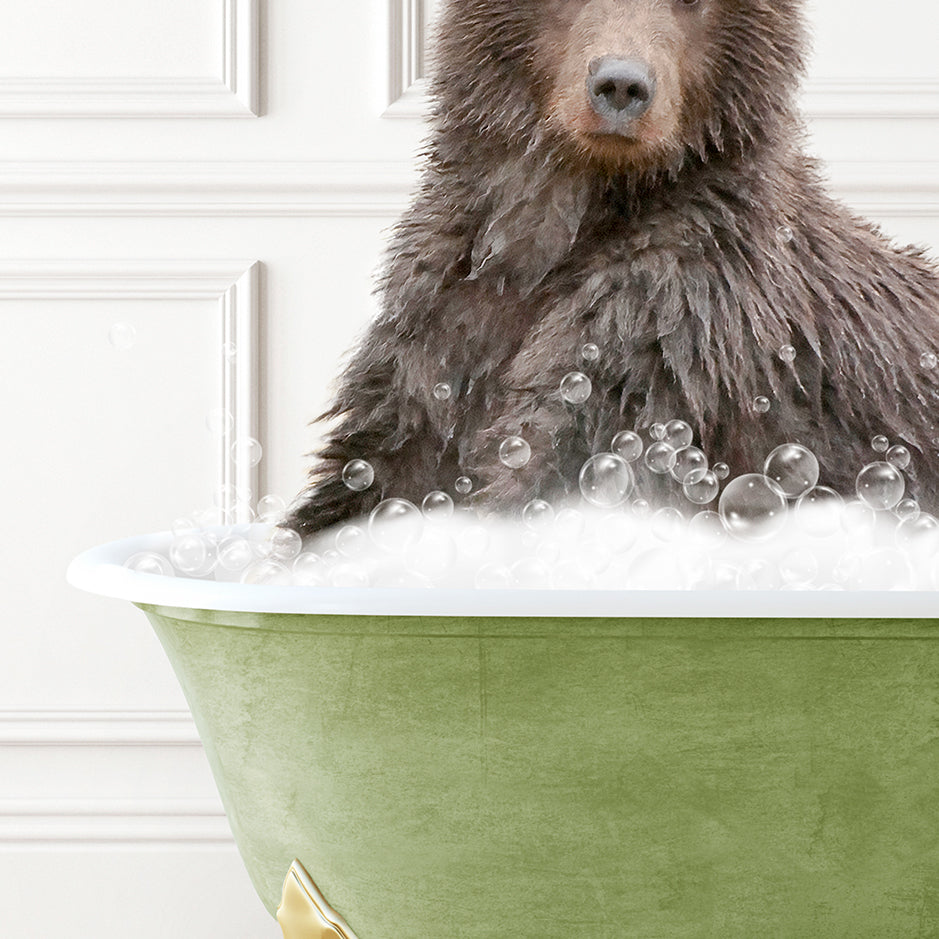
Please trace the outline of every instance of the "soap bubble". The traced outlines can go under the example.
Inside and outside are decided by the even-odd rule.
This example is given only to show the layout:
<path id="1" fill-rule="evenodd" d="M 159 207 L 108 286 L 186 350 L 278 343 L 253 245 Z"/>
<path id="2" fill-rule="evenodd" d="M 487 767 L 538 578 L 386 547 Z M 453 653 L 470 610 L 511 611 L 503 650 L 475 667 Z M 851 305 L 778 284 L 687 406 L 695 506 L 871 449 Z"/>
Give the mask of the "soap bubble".
<path id="1" fill-rule="evenodd" d="M 230 573 L 244 570 L 255 558 L 254 552 L 248 540 L 243 537 L 234 536 L 225 539 L 220 543 L 217 554 L 219 566 Z"/>
<path id="2" fill-rule="evenodd" d="M 559 539 L 568 543 L 575 543 L 583 534 L 586 523 L 583 513 L 576 509 L 568 507 L 557 512 L 554 525 L 555 532 Z"/>
<path id="3" fill-rule="evenodd" d="M 434 386 L 433 393 L 434 398 L 439 401 L 445 401 L 450 399 L 452 394 L 452 386 L 446 382 L 440 382 Z"/>
<path id="4" fill-rule="evenodd" d="M 499 448 L 499 460 L 510 469 L 518 469 L 527 465 L 531 458 L 532 453 L 530 445 L 521 436 L 511 436 L 503 440 Z"/>
<path id="5" fill-rule="evenodd" d="M 263 451 L 262 447 L 259 441 L 254 438 L 248 437 L 243 437 L 236 440 L 232 445 L 231 450 L 232 458 L 237 465 L 244 466 L 253 467 L 258 465 L 262 459 Z"/>
<path id="6" fill-rule="evenodd" d="M 294 579 L 297 584 L 303 586 L 325 586 L 328 580 L 328 566 L 324 558 L 313 552 L 303 552 L 293 561 L 292 570 Z"/>
<path id="7" fill-rule="evenodd" d="M 726 541 L 727 533 L 719 514 L 708 509 L 695 514 L 688 525 L 688 530 L 691 537 L 707 547 L 715 547 Z"/>
<path id="8" fill-rule="evenodd" d="M 741 590 L 756 591 L 769 591 L 778 590 L 782 584 L 782 579 L 778 567 L 762 557 L 747 561 L 739 572 L 737 580 L 737 588 Z"/>
<path id="9" fill-rule="evenodd" d="M 145 551 L 134 554 L 124 562 L 124 567 L 139 573 L 164 576 L 173 576 L 173 566 L 167 558 L 157 552 Z"/>
<path id="10" fill-rule="evenodd" d="M 787 363 L 792 363 L 798 355 L 794 346 L 787 344 L 781 347 L 778 353 L 781 360 Z"/>
<path id="11" fill-rule="evenodd" d="M 363 529 L 356 525 L 345 525 L 336 533 L 334 542 L 335 548 L 344 558 L 353 559 L 365 553 L 368 547 L 368 538 Z"/>
<path id="12" fill-rule="evenodd" d="M 368 572 L 359 564 L 344 561 L 336 564 L 330 568 L 328 575 L 330 585 L 337 588 L 354 589 L 362 589 L 370 587 L 370 580 Z"/>
<path id="13" fill-rule="evenodd" d="M 713 501 L 717 496 L 721 485 L 714 472 L 703 469 L 693 471 L 686 476 L 683 485 L 683 493 L 688 500 L 699 505 L 707 504 Z"/>
<path id="14" fill-rule="evenodd" d="M 210 571 L 215 562 L 216 554 L 215 549 L 201 533 L 193 532 L 180 535 L 174 538 L 171 544 L 169 552 L 169 558 L 173 566 L 181 573 L 196 576 L 204 575 Z"/>
<path id="15" fill-rule="evenodd" d="M 592 382 L 587 376 L 580 372 L 575 371 L 564 376 L 560 386 L 561 397 L 570 404 L 581 405 L 589 399 L 592 393 Z"/>
<path id="16" fill-rule="evenodd" d="M 685 445 L 684 447 L 676 449 L 674 461 L 669 471 L 673 479 L 683 484 L 692 473 L 703 472 L 708 469 L 708 460 L 705 454 L 699 448 Z M 661 442 L 667 445 L 670 440 L 666 439 Z"/>
<path id="17" fill-rule="evenodd" d="M 229 410 L 222 408 L 210 410 L 206 417 L 206 427 L 212 434 L 219 437 L 223 437 L 230 433 L 234 426 L 234 418 Z"/>
<path id="18" fill-rule="evenodd" d="M 457 547 L 453 538 L 441 527 L 427 526 L 419 540 L 408 552 L 407 559 L 409 567 L 419 575 L 428 578 L 430 584 L 446 574 L 453 568 L 457 560 Z"/>
<path id="19" fill-rule="evenodd" d="M 459 535 L 457 546 L 461 555 L 471 560 L 478 560 L 485 556 L 490 547 L 491 537 L 489 530 L 480 524 L 470 524 Z"/>
<path id="20" fill-rule="evenodd" d="M 374 481 L 374 469 L 370 463 L 361 459 L 354 459 L 345 464 L 342 474 L 342 481 L 348 489 L 357 492 L 364 491 L 370 488 Z"/>
<path id="21" fill-rule="evenodd" d="M 451 517 L 454 512 L 454 503 L 452 498 L 445 492 L 437 490 L 429 493 L 425 496 L 422 502 L 421 509 L 424 517 L 430 520 L 443 520 Z"/>
<path id="22" fill-rule="evenodd" d="M 656 511 L 652 517 L 652 532 L 660 541 L 671 542 L 677 541 L 683 535 L 685 528 L 685 522 L 684 518 L 679 510 L 671 507 L 665 507 Z"/>
<path id="23" fill-rule="evenodd" d="M 934 352 L 927 352 L 922 354 L 920 360 L 920 364 L 923 369 L 928 370 L 936 369 L 937 365 L 939 365 L 939 358 Z"/>
<path id="24" fill-rule="evenodd" d="M 512 586 L 522 589 L 544 589 L 550 585 L 551 573 L 547 565 L 538 558 L 521 558 L 513 564 L 510 569 L 512 577 Z"/>
<path id="25" fill-rule="evenodd" d="M 530 531 L 542 531 L 551 525 L 555 518 L 554 508 L 546 500 L 536 499 L 529 502 L 524 508 L 522 514 L 523 522 Z"/>
<path id="26" fill-rule="evenodd" d="M 369 535 L 376 546 L 385 551 L 393 553 L 407 548 L 416 543 L 422 533 L 424 520 L 419 509 L 407 500 L 399 498 L 391 498 L 380 503 L 371 513 L 368 524 Z"/>
<path id="27" fill-rule="evenodd" d="M 900 501 L 895 508 L 894 512 L 899 519 L 904 520 L 914 518 L 920 514 L 921 510 L 915 499 L 908 498 Z"/>
<path id="28" fill-rule="evenodd" d="M 136 338 L 136 329 L 132 324 L 124 322 L 118 322 L 111 326 L 108 333 L 108 340 L 112 347 L 120 351 L 126 351 L 135 345 Z"/>
<path id="29" fill-rule="evenodd" d="M 192 532 L 198 530 L 198 525 L 194 519 L 190 517 L 179 517 L 172 522 L 171 531 L 174 536 L 178 536 L 188 532 Z"/>
<path id="30" fill-rule="evenodd" d="M 654 473 L 661 475 L 668 474 L 676 462 L 677 456 L 675 450 L 661 440 L 649 446 L 646 451 L 645 458 L 645 465 Z"/>
<path id="31" fill-rule="evenodd" d="M 600 542 L 611 553 L 621 554 L 627 551 L 636 543 L 639 533 L 638 528 L 633 517 L 625 513 L 618 512 L 604 514 L 599 521 L 597 533 Z"/>
<path id="32" fill-rule="evenodd" d="M 758 414 L 766 414 L 771 408 L 771 402 L 769 398 L 761 395 L 754 398 L 752 405 L 754 411 Z"/>
<path id="33" fill-rule="evenodd" d="M 905 489 L 905 481 L 899 470 L 890 462 L 876 462 L 868 465 L 857 475 L 856 490 L 859 499 L 871 508 L 877 510 L 893 509 L 903 497 Z"/>
<path id="34" fill-rule="evenodd" d="M 819 478 L 819 463 L 814 454 L 802 445 L 791 443 L 787 443 L 775 448 L 766 459 L 763 469 L 764 475 L 773 481 L 782 493 L 789 499 L 796 499 L 815 487 Z"/>
<path id="35" fill-rule="evenodd" d="M 873 508 L 859 500 L 852 500 L 845 504 L 841 517 L 841 527 L 848 535 L 863 536 L 872 532 L 876 524 L 876 514 Z"/>
<path id="36" fill-rule="evenodd" d="M 782 226 L 777 229 L 777 239 L 782 244 L 789 244 L 793 242 L 795 235 L 793 229 L 788 226 Z"/>
<path id="37" fill-rule="evenodd" d="M 693 432 L 691 426 L 684 421 L 678 420 L 672 420 L 665 424 L 665 432 L 659 439 L 670 446 L 677 451 L 690 447 L 693 440 Z"/>
<path id="38" fill-rule="evenodd" d="M 913 582 L 913 572 L 903 553 L 894 548 L 879 548 L 844 558 L 836 567 L 836 575 L 848 589 L 869 591 L 910 589 Z"/>
<path id="39" fill-rule="evenodd" d="M 666 424 L 658 422 L 652 425 L 649 429 L 651 438 L 656 441 L 663 441 L 667 433 Z"/>
<path id="40" fill-rule="evenodd" d="M 472 480 L 466 476 L 460 476 L 455 483 L 455 488 L 458 493 L 462 495 L 469 494 L 473 488 Z"/>
<path id="41" fill-rule="evenodd" d="M 642 456 L 644 447 L 643 442 L 640 436 L 634 432 L 629 430 L 618 433 L 613 439 L 611 448 L 614 453 L 630 463 L 634 462 Z"/>
<path id="42" fill-rule="evenodd" d="M 920 556 L 927 556 L 939 552 L 939 520 L 930 514 L 921 512 L 917 515 L 906 518 L 898 525 L 895 534 L 897 545 L 906 549 L 913 550 Z"/>
<path id="43" fill-rule="evenodd" d="M 600 356 L 600 349 L 595 343 L 586 343 L 582 348 L 582 355 L 585 361 L 590 362 L 596 362 Z"/>
<path id="44" fill-rule="evenodd" d="M 907 447 L 900 445 L 891 446 L 886 455 L 886 461 L 890 463 L 901 470 L 905 469 L 910 465 L 911 459 L 911 453 Z"/>
<path id="45" fill-rule="evenodd" d="M 722 481 L 727 479 L 730 475 L 730 468 L 728 464 L 724 462 L 717 462 L 712 468 L 717 479 Z"/>
<path id="46" fill-rule="evenodd" d="M 284 499 L 278 495 L 274 494 L 267 494 L 258 501 L 257 507 L 258 521 L 265 523 L 270 523 L 278 521 L 283 517 L 286 512 L 286 504 Z"/>
<path id="47" fill-rule="evenodd" d="M 726 528 L 735 537 L 748 541 L 764 541 L 778 533 L 785 526 L 787 505 L 786 499 L 772 480 L 760 474 L 747 474 L 732 480 L 723 491 L 719 503 L 719 512 Z"/>
<path id="48" fill-rule="evenodd" d="M 293 584 L 290 570 L 283 564 L 278 561 L 268 558 L 253 561 L 243 572 L 240 579 L 242 584 L 273 586 L 288 586 Z"/>
<path id="49" fill-rule="evenodd" d="M 825 486 L 816 486 L 801 495 L 796 504 L 796 519 L 802 529 L 812 536 L 825 537 L 839 531 L 844 503 L 843 498 L 835 491 Z"/>
<path id="50" fill-rule="evenodd" d="M 632 491 L 635 483 L 633 473 L 629 465 L 623 458 L 611 453 L 601 453 L 592 457 L 583 465 L 579 477 L 579 489 L 587 502 L 601 508 L 609 508 L 622 504 Z"/>
<path id="51" fill-rule="evenodd" d="M 871 444 L 874 451 L 883 453 L 887 451 L 890 445 L 887 437 L 883 435 L 877 435 L 872 439 Z"/>

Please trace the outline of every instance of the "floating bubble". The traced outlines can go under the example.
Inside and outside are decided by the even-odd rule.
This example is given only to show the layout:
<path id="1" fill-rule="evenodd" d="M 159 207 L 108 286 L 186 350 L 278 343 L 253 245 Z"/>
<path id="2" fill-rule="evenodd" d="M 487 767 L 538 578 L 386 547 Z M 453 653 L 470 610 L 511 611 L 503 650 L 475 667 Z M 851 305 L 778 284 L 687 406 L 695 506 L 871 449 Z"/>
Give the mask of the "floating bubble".
<path id="1" fill-rule="evenodd" d="M 468 476 L 460 476 L 455 483 L 455 488 L 458 493 L 462 495 L 467 495 L 473 490 L 473 482 Z"/>
<path id="2" fill-rule="evenodd" d="M 600 356 L 600 349 L 595 343 L 586 343 L 582 348 L 582 356 L 585 361 L 590 362 L 596 362 Z"/>
<path id="3" fill-rule="evenodd" d="M 184 574 L 197 576 L 209 573 L 215 561 L 215 549 L 201 533 L 192 532 L 179 535 L 173 539 L 169 552 L 169 558 L 174 568 Z"/>
<path id="4" fill-rule="evenodd" d="M 348 462 L 343 468 L 342 477 L 343 482 L 348 489 L 357 492 L 361 492 L 370 488 L 374 481 L 375 474 L 374 469 L 370 463 L 361 459 L 355 459 Z"/>
<path id="5" fill-rule="evenodd" d="M 108 340 L 112 347 L 120 351 L 126 351 L 135 345 L 137 333 L 136 329 L 132 324 L 124 322 L 118 322 L 111 326 L 108 333 Z"/>
<path id="6" fill-rule="evenodd" d="M 730 468 L 728 464 L 723 462 L 717 462 L 712 468 L 713 471 L 718 480 L 726 480 L 730 475 Z"/>
<path id="7" fill-rule="evenodd" d="M 263 451 L 262 446 L 259 441 L 254 438 L 248 437 L 243 437 L 236 440 L 232 445 L 231 450 L 232 458 L 237 465 L 242 466 L 253 467 L 258 465 L 262 459 Z"/>
<path id="8" fill-rule="evenodd" d="M 434 386 L 433 393 L 434 398 L 439 401 L 446 401 L 450 399 L 452 395 L 452 386 L 446 382 L 440 382 Z"/>
<path id="9" fill-rule="evenodd" d="M 268 494 L 259 499 L 257 506 L 257 512 L 259 521 L 265 523 L 272 523 L 280 520 L 286 512 L 286 504 L 284 499 L 278 495 L 274 494 Z"/>
<path id="10" fill-rule="evenodd" d="M 801 495 L 796 504 L 796 519 L 802 529 L 812 536 L 823 537 L 834 534 L 840 529 L 844 500 L 836 491 L 824 486 L 815 486 Z"/>
<path id="11" fill-rule="evenodd" d="M 611 448 L 614 453 L 630 463 L 634 462 L 642 456 L 644 447 L 642 439 L 639 435 L 632 431 L 627 431 L 619 432 L 613 439 Z"/>
<path id="12" fill-rule="evenodd" d="M 556 514 L 554 526 L 555 533 L 562 542 L 575 543 L 583 534 L 586 523 L 583 513 L 576 509 L 571 507 L 562 509 Z"/>
<path id="13" fill-rule="evenodd" d="M 445 492 L 437 490 L 429 493 L 425 496 L 422 502 L 421 509 L 425 518 L 432 520 L 442 520 L 450 518 L 454 512 L 454 503 L 452 498 Z"/>
<path id="14" fill-rule="evenodd" d="M 929 556 L 939 552 L 939 521 L 930 513 L 920 513 L 902 520 L 898 526 L 895 534 L 897 545 L 902 548 L 915 551 L 920 556 Z"/>
<path id="15" fill-rule="evenodd" d="M 760 474 L 748 474 L 735 478 L 725 488 L 719 500 L 719 513 L 729 533 L 740 539 L 748 541 L 764 541 L 772 537 L 782 529 L 786 521 L 787 501 L 773 481 Z"/>
<path id="16" fill-rule="evenodd" d="M 294 579 L 300 586 L 324 586 L 328 580 L 328 566 L 324 558 L 313 552 L 303 552 L 293 561 L 292 568 Z"/>
<path id="17" fill-rule="evenodd" d="M 925 352 L 920 359 L 920 364 L 923 369 L 928 370 L 934 370 L 939 364 L 939 356 L 932 352 Z"/>
<path id="18" fill-rule="evenodd" d="M 786 344 L 779 349 L 778 354 L 781 360 L 787 363 L 791 363 L 797 358 L 797 352 L 794 346 Z"/>
<path id="19" fill-rule="evenodd" d="M 635 481 L 631 468 L 623 458 L 612 453 L 601 453 L 590 458 L 583 466 L 579 475 L 579 486 L 584 499 L 593 505 L 602 508 L 610 508 L 622 504 L 632 491 Z"/>
<path id="20" fill-rule="evenodd" d="M 683 493 L 688 500 L 699 505 L 704 505 L 713 501 L 718 495 L 720 488 L 720 483 L 715 473 L 705 469 L 693 470 L 686 476 L 683 485 Z"/>
<path id="21" fill-rule="evenodd" d="M 654 473 L 661 475 L 669 473 L 675 464 L 677 457 L 675 450 L 663 441 L 659 441 L 649 446 L 645 454 L 645 465 Z"/>
<path id="22" fill-rule="evenodd" d="M 685 522 L 684 518 L 679 510 L 671 507 L 663 507 L 652 514 L 652 532 L 659 540 L 667 542 L 674 542 L 680 539 L 685 530 Z"/>
<path id="23" fill-rule="evenodd" d="M 580 372 L 575 371 L 564 376 L 560 385 L 561 398 L 572 405 L 581 405 L 589 399 L 592 393 L 592 383 L 589 377 Z"/>
<path id="24" fill-rule="evenodd" d="M 819 570 L 819 562 L 817 556 L 811 551 L 803 547 L 786 552 L 779 562 L 779 571 L 783 581 L 788 584 L 805 586 L 809 585 L 817 578 Z"/>
<path id="25" fill-rule="evenodd" d="M 181 517 L 174 520 L 171 526 L 171 531 L 174 536 L 178 536 L 185 533 L 197 531 L 199 527 L 196 521 L 191 517 Z"/>
<path id="26" fill-rule="evenodd" d="M 293 581 L 290 570 L 281 562 L 268 558 L 253 561 L 243 572 L 240 579 L 242 584 L 274 586 L 286 586 L 291 585 Z"/>
<path id="27" fill-rule="evenodd" d="M 921 510 L 915 499 L 908 498 L 900 501 L 894 509 L 894 513 L 899 519 L 904 520 L 914 518 L 920 514 Z"/>
<path id="28" fill-rule="evenodd" d="M 665 424 L 665 432 L 659 439 L 670 446 L 677 451 L 690 447 L 693 441 L 693 431 L 691 427 L 687 422 L 679 420 L 672 420 Z"/>
<path id="29" fill-rule="evenodd" d="M 890 445 L 887 436 L 879 435 L 872 438 L 871 445 L 874 451 L 882 453 L 887 451 Z"/>
<path id="30" fill-rule="evenodd" d="M 727 533 L 720 516 L 716 511 L 704 510 L 693 516 L 688 526 L 690 536 L 704 545 L 710 547 L 716 547 L 727 540 Z"/>
<path id="31" fill-rule="evenodd" d="M 820 471 L 818 460 L 812 452 L 800 444 L 788 443 L 775 448 L 766 459 L 763 469 L 764 475 L 773 481 L 784 495 L 790 499 L 797 499 L 817 485 Z"/>
<path id="32" fill-rule="evenodd" d="M 675 451 L 675 459 L 669 471 L 672 477 L 678 482 L 683 484 L 692 473 L 703 472 L 708 469 L 708 460 L 705 454 L 698 448 L 687 445 Z M 669 442 L 667 438 L 661 442 L 665 445 Z"/>
<path id="33" fill-rule="evenodd" d="M 897 467 L 888 462 L 876 462 L 868 465 L 857 475 L 856 490 L 859 499 L 873 510 L 886 510 L 894 508 L 903 497 L 905 490 L 905 481 Z"/>
<path id="34" fill-rule="evenodd" d="M 764 414 L 769 412 L 771 408 L 771 400 L 766 396 L 761 395 L 754 398 L 752 405 L 754 412 L 760 414 Z"/>
<path id="35" fill-rule="evenodd" d="M 350 524 L 342 527 L 336 534 L 334 542 L 335 548 L 344 558 L 353 559 L 362 555 L 368 550 L 368 537 L 360 526 Z"/>
<path id="36" fill-rule="evenodd" d="M 859 500 L 853 500 L 845 503 L 840 522 L 843 530 L 850 535 L 859 536 L 864 536 L 872 532 L 876 524 L 876 513 L 870 506 Z"/>
<path id="37" fill-rule="evenodd" d="M 145 551 L 134 554 L 124 562 L 124 567 L 139 573 L 163 576 L 173 576 L 173 566 L 167 558 L 157 552 Z"/>
<path id="38" fill-rule="evenodd" d="M 547 529 L 555 519 L 555 513 L 553 508 L 546 500 L 536 499 L 529 502 L 524 508 L 522 514 L 523 522 L 530 531 L 542 531 Z"/>
<path id="39" fill-rule="evenodd" d="M 373 510 L 369 518 L 368 526 L 369 534 L 374 544 L 384 551 L 395 552 L 408 548 L 417 542 L 423 530 L 424 520 L 420 510 L 409 501 L 399 498 L 392 498 L 383 501 Z"/>
<path id="40" fill-rule="evenodd" d="M 234 426 L 234 418 L 229 410 L 222 408 L 218 408 L 210 411 L 206 417 L 206 427 L 214 436 L 223 437 L 229 434 L 232 430 Z"/>
<path id="41" fill-rule="evenodd" d="M 896 445 L 891 447 L 886 454 L 886 461 L 890 463 L 901 470 L 905 469 L 910 465 L 911 459 L 911 454 L 908 448 L 902 445 Z"/>
<path id="42" fill-rule="evenodd" d="M 656 441 L 663 441 L 667 433 L 666 425 L 663 423 L 654 423 L 649 429 L 651 438 Z"/>
<path id="43" fill-rule="evenodd" d="M 217 554 L 219 566 L 228 572 L 235 572 L 243 570 L 256 558 L 250 542 L 243 537 L 234 536 L 224 539 L 219 545 Z"/>
<path id="44" fill-rule="evenodd" d="M 629 507 L 633 515 L 638 518 L 644 518 L 650 514 L 651 510 L 650 504 L 646 499 L 638 498 L 633 501 Z"/>
<path id="45" fill-rule="evenodd" d="M 777 229 L 777 239 L 782 244 L 789 244 L 793 242 L 795 235 L 793 229 L 788 226 L 782 226 Z"/>
<path id="46" fill-rule="evenodd" d="M 511 436 L 503 440 L 499 448 L 499 460 L 510 469 L 518 469 L 527 465 L 531 458 L 532 453 L 530 445 L 521 436 Z"/>

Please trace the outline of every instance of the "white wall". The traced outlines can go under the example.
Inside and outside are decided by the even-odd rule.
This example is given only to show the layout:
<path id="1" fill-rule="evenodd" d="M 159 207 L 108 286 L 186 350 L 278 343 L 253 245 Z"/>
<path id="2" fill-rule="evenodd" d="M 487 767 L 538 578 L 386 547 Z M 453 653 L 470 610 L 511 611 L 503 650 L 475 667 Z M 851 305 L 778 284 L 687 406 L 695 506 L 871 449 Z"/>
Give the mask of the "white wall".
<path id="1" fill-rule="evenodd" d="M 4 410 L 0 489 L 6 525 L 0 551 L 0 825 L 0 934 L 18 937 L 274 937 L 280 932 L 260 907 L 241 868 L 182 696 L 143 615 L 127 606 L 74 592 L 62 582 L 67 559 L 84 547 L 127 534 L 167 527 L 175 517 L 210 502 L 217 483 L 239 473 L 203 424 L 207 411 L 226 403 L 265 446 L 254 489 L 291 495 L 299 488 L 315 432 L 305 426 L 323 405 L 338 359 L 371 314 L 370 282 L 386 229 L 405 203 L 420 135 L 422 23 L 430 16 L 430 0 L 269 0 L 258 10 L 254 0 L 34 0 L 5 9 L 0 49 L 0 389 Z M 805 104 L 812 115 L 812 147 L 830 162 L 834 189 L 902 239 L 939 245 L 939 65 L 931 51 L 936 29 L 926 0 L 910 0 L 886 18 L 872 0 L 858 0 L 849 13 L 829 0 L 815 6 L 819 50 Z M 111 347 L 107 334 L 114 323 L 133 323 L 137 341 L 126 351 Z M 222 346 L 233 337 L 238 352 L 230 362 Z"/>

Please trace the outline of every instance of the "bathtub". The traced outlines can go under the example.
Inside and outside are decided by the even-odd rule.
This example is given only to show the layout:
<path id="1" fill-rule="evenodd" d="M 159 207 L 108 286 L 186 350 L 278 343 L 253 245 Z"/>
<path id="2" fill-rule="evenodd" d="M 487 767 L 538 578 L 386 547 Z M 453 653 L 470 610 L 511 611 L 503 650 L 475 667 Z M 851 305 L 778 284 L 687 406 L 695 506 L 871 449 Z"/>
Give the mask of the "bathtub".
<path id="1" fill-rule="evenodd" d="M 356 590 L 222 584 L 133 573 L 120 565 L 136 551 L 167 549 L 168 533 L 115 542 L 82 554 L 68 570 L 73 586 L 135 603 L 150 618 L 186 694 L 245 865 L 264 905 L 279 918 L 288 939 L 571 939 L 604 939 L 922 937 L 939 936 L 939 594 Z"/>

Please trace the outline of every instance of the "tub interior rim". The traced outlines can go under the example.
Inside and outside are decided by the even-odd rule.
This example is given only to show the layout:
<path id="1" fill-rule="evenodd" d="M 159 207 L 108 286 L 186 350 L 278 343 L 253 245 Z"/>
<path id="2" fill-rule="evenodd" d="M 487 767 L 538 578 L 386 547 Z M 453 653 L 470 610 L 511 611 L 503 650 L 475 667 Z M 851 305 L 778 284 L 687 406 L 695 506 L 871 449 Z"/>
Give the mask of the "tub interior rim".
<path id="1" fill-rule="evenodd" d="M 691 619 L 726 618 L 774 618 L 939 619 L 939 591 L 840 591 L 690 591 L 516 590 L 336 588 L 250 585 L 139 573 L 122 566 L 126 559 L 139 551 L 165 551 L 173 535 L 168 531 L 117 540 L 85 551 L 70 563 L 66 578 L 71 585 L 85 591 L 138 604 L 172 608 L 270 614 L 328 614 L 332 616 L 518 617 L 615 618 L 623 619 L 676 618 Z"/>

